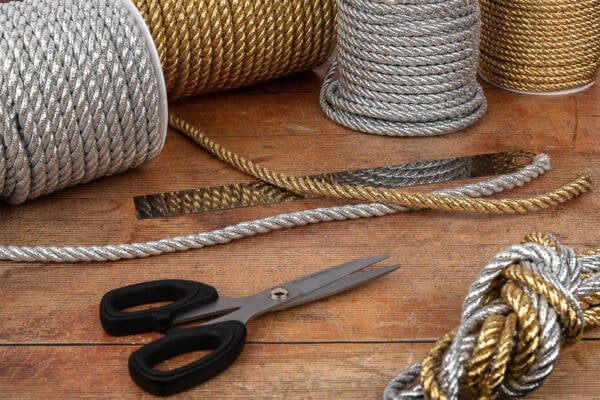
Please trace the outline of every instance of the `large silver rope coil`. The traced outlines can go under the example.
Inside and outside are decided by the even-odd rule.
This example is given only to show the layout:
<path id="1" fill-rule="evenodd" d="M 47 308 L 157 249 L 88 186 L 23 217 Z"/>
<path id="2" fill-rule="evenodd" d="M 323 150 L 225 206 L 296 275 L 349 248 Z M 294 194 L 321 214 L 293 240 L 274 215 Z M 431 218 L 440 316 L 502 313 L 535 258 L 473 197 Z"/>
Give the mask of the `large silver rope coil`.
<path id="1" fill-rule="evenodd" d="M 123 2 L 103 0 L 24 0 L 0 5 L 0 199 L 16 204 L 74 185 L 133 168 L 158 154 L 163 145 L 166 132 L 166 104 L 161 97 L 164 92 L 162 77 L 152 58 L 151 45 L 136 20 L 137 16 Z"/>

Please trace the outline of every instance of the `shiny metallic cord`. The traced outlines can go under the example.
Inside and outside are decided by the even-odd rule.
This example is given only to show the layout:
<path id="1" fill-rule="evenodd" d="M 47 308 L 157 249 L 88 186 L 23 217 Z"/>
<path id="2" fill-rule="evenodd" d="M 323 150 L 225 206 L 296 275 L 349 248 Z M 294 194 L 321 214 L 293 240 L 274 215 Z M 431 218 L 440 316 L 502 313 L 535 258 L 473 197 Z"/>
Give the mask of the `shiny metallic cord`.
<path id="1" fill-rule="evenodd" d="M 0 199 L 16 204 L 70 186 L 120 172 L 139 165 L 157 154 L 162 147 L 166 132 L 160 119 L 159 90 L 155 72 L 146 50 L 146 45 L 129 12 L 117 2 L 103 0 L 91 2 L 83 0 L 24 0 L 0 5 L 0 173 Z"/>
<path id="2" fill-rule="evenodd" d="M 320 98 L 321 106 L 328 117 L 344 126 L 363 132 L 393 136 L 426 136 L 450 133 L 471 126 L 485 112 L 486 102 L 481 88 L 476 80 L 476 66 L 479 30 L 479 12 L 476 0 L 425 1 L 337 0 L 339 8 L 337 54 L 326 75 Z"/>
<path id="3" fill-rule="evenodd" d="M 472 285 L 464 302 L 460 326 L 447 334 L 437 342 L 420 365 L 413 365 L 391 381 L 383 393 L 383 400 L 443 400 L 509 398 L 525 396 L 540 387 L 551 373 L 563 344 L 579 340 L 584 329 L 600 326 L 600 251 L 595 251 L 578 254 L 572 249 L 561 244 L 554 237 L 538 233 L 527 235 L 524 243 L 512 246 L 492 258 Z"/>
<path id="4" fill-rule="evenodd" d="M 139 243 L 115 245 L 50 247 L 46 246 L 0 246 L 0 259 L 4 260 L 28 262 L 97 262 L 146 257 L 224 244 L 236 240 L 282 229 L 309 225 L 325 222 L 339 221 L 382 216 L 403 212 L 411 211 L 411 208 L 375 203 L 369 204 L 353 204 L 344 206 L 304 210 L 240 223 L 217 230 Z M 441 190 L 435 193 L 443 195 L 479 197 L 490 195 L 518 187 L 542 174 L 550 169 L 549 159 L 545 154 L 535 157 L 533 162 L 517 172 L 491 178 L 484 181 L 451 189 Z"/>
<path id="5" fill-rule="evenodd" d="M 219 0 L 132 0 L 145 18 L 154 39 L 163 67 L 170 100 L 211 92 L 245 86 L 310 69 L 325 62 L 329 56 L 335 43 L 335 19 L 336 13 L 335 0 L 243 0 L 239 1 Z"/>

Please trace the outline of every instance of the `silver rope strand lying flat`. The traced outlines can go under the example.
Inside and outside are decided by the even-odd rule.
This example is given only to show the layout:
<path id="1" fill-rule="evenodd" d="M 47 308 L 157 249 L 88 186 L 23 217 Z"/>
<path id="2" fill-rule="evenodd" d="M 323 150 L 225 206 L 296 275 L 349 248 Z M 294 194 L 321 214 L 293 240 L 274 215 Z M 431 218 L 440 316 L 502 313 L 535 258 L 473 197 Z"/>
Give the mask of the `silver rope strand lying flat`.
<path id="1" fill-rule="evenodd" d="M 159 75 L 151 62 L 145 39 L 137 27 L 130 12 L 120 1 L 102 0 L 24 0 L 0 5 L 0 199 L 16 204 L 71 186 L 132 168 L 157 155 L 163 145 L 166 132 L 166 121 L 161 109 Z"/>
<path id="2" fill-rule="evenodd" d="M 336 58 L 327 72 L 321 92 L 320 103 L 328 117 L 344 126 L 367 133 L 394 136 L 430 136 L 453 132 L 471 125 L 485 112 L 486 104 L 483 92 L 476 80 L 476 66 L 480 20 L 477 0 L 423 0 L 338 0 L 338 42 Z"/>
<path id="3" fill-rule="evenodd" d="M 98 262 L 154 256 L 166 253 L 178 252 L 223 244 L 236 240 L 282 229 L 310 225 L 325 222 L 340 221 L 383 216 L 412 210 L 405 207 L 374 203 L 369 204 L 353 204 L 337 207 L 319 208 L 283 214 L 241 223 L 217 230 L 141 243 L 115 245 L 54 247 L 34 246 L 0 246 L 0 260 L 28 262 Z M 492 195 L 521 186 L 542 174 L 550 169 L 550 161 L 548 156 L 543 154 L 535 157 L 532 162 L 521 170 L 513 173 L 494 177 L 484 181 L 455 188 L 436 191 L 435 193 L 457 196 L 479 197 Z"/>
<path id="4" fill-rule="evenodd" d="M 420 400 L 441 399 L 456 400 L 469 398 L 522 397 L 539 388 L 549 376 L 563 344 L 579 339 L 584 328 L 600 326 L 600 252 L 579 255 L 572 249 L 561 244 L 552 236 L 535 233 L 527 236 L 525 243 L 511 246 L 491 259 L 471 287 L 464 301 L 461 324 L 437 343 L 422 365 L 413 365 L 391 381 L 383 393 L 383 400 Z"/>

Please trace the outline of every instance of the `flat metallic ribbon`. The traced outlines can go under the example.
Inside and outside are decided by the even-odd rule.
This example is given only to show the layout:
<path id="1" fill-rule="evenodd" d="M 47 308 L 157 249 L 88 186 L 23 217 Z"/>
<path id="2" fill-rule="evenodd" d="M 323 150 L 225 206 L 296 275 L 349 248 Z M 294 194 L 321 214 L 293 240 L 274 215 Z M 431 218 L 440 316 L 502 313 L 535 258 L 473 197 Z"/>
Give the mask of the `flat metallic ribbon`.
<path id="1" fill-rule="evenodd" d="M 513 151 L 417 162 L 373 168 L 343 171 L 309 176 L 314 179 L 318 179 L 334 184 L 391 188 L 414 186 L 504 174 L 518 171 L 533 160 L 534 154 L 527 151 Z M 136 216 L 140 219 L 148 219 L 246 207 L 284 202 L 315 197 L 316 196 L 303 196 L 264 182 L 252 182 L 167 192 L 134 197 Z"/>

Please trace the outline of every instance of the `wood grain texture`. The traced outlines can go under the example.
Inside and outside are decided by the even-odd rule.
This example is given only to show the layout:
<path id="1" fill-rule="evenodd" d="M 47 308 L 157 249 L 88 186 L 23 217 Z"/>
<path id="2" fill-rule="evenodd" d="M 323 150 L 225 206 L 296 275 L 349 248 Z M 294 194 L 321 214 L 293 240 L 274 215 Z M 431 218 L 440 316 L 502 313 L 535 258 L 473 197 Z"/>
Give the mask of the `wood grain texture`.
<path id="1" fill-rule="evenodd" d="M 386 382 L 411 362 L 419 361 L 434 340 L 458 323 L 462 298 L 481 267 L 491 256 L 534 230 L 554 233 L 576 248 L 600 246 L 599 215 L 600 198 L 595 191 L 565 206 L 528 215 L 499 217 L 423 212 L 297 228 L 246 239 L 222 246 L 146 259 L 113 263 L 66 265 L 0 263 L 0 399 L 148 398 L 131 382 L 126 370 L 127 356 L 138 345 L 153 339 L 155 334 L 113 339 L 102 331 L 97 316 L 98 300 L 108 289 L 150 279 L 175 278 L 201 280 L 216 286 L 223 296 L 250 294 L 278 282 L 358 257 L 389 252 L 402 269 L 365 287 L 296 309 L 264 316 L 249 325 L 249 345 L 239 362 L 224 375 L 180 398 L 213 398 L 310 399 L 315 398 L 378 399 Z M 351 132 L 326 119 L 317 104 L 322 69 L 238 91 L 192 99 L 173 105 L 172 111 L 188 119 L 229 148 L 282 172 L 298 175 L 525 148 L 550 154 L 555 168 L 540 180 L 508 194 L 512 197 L 532 195 L 561 185 L 582 170 L 590 170 L 596 179 L 600 170 L 600 85 L 577 95 L 558 97 L 520 96 L 484 85 L 490 108 L 480 123 L 462 132 L 437 138 L 388 138 Z M 0 204 L 0 244 L 98 244 L 140 241 L 213 229 L 244 220 L 311 207 L 344 204 L 334 200 L 311 200 L 166 219 L 136 221 L 131 197 L 154 192 L 246 181 L 250 178 L 223 165 L 174 132 L 169 132 L 166 148 L 157 159 L 137 169 L 48 196 L 17 207 Z M 590 331 L 585 340 L 566 349 L 551 380 L 531 399 L 600 399 L 597 376 L 600 331 Z"/>

